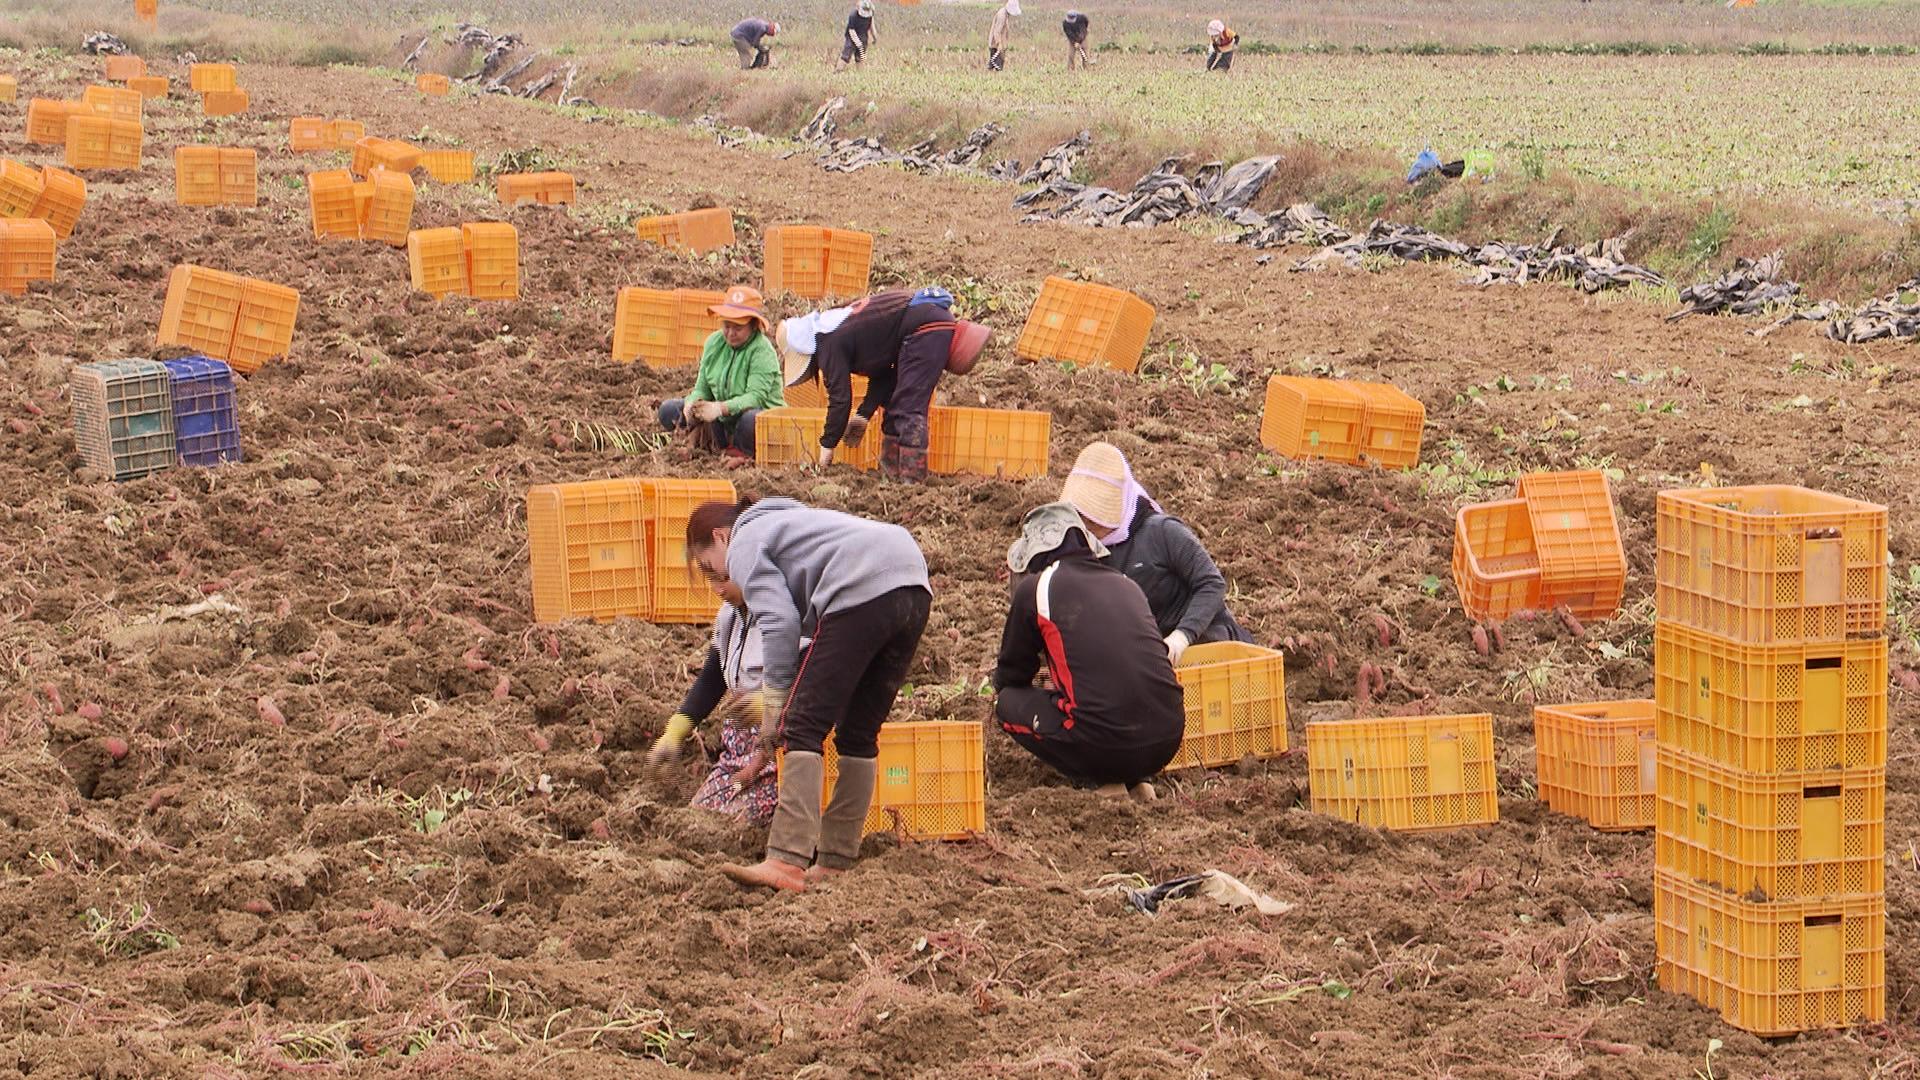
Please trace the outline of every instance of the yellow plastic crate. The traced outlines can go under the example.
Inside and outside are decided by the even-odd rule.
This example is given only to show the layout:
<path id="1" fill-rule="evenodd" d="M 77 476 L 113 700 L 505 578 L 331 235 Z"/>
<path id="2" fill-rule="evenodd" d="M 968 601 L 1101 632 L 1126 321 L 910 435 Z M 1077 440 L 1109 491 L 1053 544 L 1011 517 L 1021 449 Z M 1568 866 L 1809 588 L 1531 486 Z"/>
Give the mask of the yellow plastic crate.
<path id="1" fill-rule="evenodd" d="M 936 475 L 972 474 L 1007 479 L 1022 479 L 1046 475 L 1048 467 L 1052 413 L 1046 412 L 936 406 L 930 410 L 928 469 Z"/>
<path id="2" fill-rule="evenodd" d="M 16 77 L 11 75 L 0 74 L 0 102 L 11 103 L 17 101 L 18 89 L 18 83 Z"/>
<path id="3" fill-rule="evenodd" d="M 1518 612 L 1543 609 L 1542 581 L 1531 521 L 1524 500 L 1515 499 L 1463 506 L 1457 513 L 1451 565 L 1453 578 L 1464 611 L 1472 619 L 1504 619 Z"/>
<path id="4" fill-rule="evenodd" d="M 632 478 L 534 486 L 527 495 L 528 536 L 534 617 L 540 623 L 584 616 L 605 623 L 622 616 L 646 618 L 650 611 L 650 582 L 646 522 L 641 482 Z"/>
<path id="5" fill-rule="evenodd" d="M 189 85 L 191 90 L 198 93 L 221 92 L 231 92 L 237 89 L 237 71 L 234 65 L 219 63 L 195 63 L 189 66 Z"/>
<path id="6" fill-rule="evenodd" d="M 755 419 L 756 462 L 763 467 L 812 465 L 817 460 L 825 424 L 826 408 L 806 408 L 789 405 L 780 408 L 762 411 Z M 877 413 L 871 422 L 867 433 L 859 447 L 842 444 L 835 452 L 835 462 L 865 471 L 877 468 L 882 438 L 880 428 L 884 414 Z"/>
<path id="7" fill-rule="evenodd" d="M 1189 646 L 1175 671 L 1184 694 L 1185 726 L 1181 748 L 1166 769 L 1231 766 L 1248 757 L 1263 759 L 1279 756 L 1289 751 L 1283 653 L 1242 642 L 1217 642 Z"/>
<path id="8" fill-rule="evenodd" d="M 1655 704 L 1650 698 L 1535 707 L 1536 781 L 1541 798 L 1551 810 L 1581 818 L 1602 832 L 1652 829 L 1656 816 Z"/>
<path id="9" fill-rule="evenodd" d="M 1313 811 L 1360 824 L 1398 830 L 1419 830 L 1495 823 L 1498 817 L 1492 718 L 1486 714 L 1313 722 L 1306 726 L 1309 782 Z"/>
<path id="10" fill-rule="evenodd" d="M 1887 643 L 1885 639 L 1788 646 L 1748 646 L 1664 622 L 1656 624 L 1654 672 L 1657 740 L 1726 767 L 1762 774 L 1882 767 L 1887 753 Z"/>
<path id="11" fill-rule="evenodd" d="M 650 584 L 651 608 L 647 618 L 660 624 L 703 624 L 712 622 L 720 602 L 703 575 L 690 564 L 685 541 L 686 526 L 694 508 L 708 501 L 735 502 L 738 496 L 732 483 L 722 480 L 643 478 L 637 481 L 641 489 L 648 547 L 652 562 Z"/>
<path id="12" fill-rule="evenodd" d="M 709 307 L 725 302 L 725 292 L 693 289 L 661 290 L 627 286 L 617 294 L 612 358 L 617 362 L 626 363 L 638 359 L 655 368 L 696 366 L 710 334 L 720 329 L 722 319 L 709 313 Z"/>
<path id="13" fill-rule="evenodd" d="M 475 173 L 474 154 L 469 150 L 428 150 L 422 152 L 420 164 L 436 182 L 451 184 L 472 182 Z"/>
<path id="14" fill-rule="evenodd" d="M 1754 903 L 1690 883 L 1671 872 L 1655 869 L 1656 977 L 1661 989 L 1690 996 L 1719 1013 L 1727 1023 L 1760 1036 L 1774 1036 L 1878 1022 L 1885 1019 L 1885 897 L 1879 894 L 1835 896 L 1799 901 Z"/>
<path id="15" fill-rule="evenodd" d="M 1098 284 L 1048 276 L 1016 343 L 1016 355 L 1029 360 L 1049 360 L 1112 368 L 1127 372 L 1136 371 L 1155 316 L 1155 308 L 1130 292 Z"/>
<path id="16" fill-rule="evenodd" d="M 825 388 L 821 379 L 816 376 L 798 385 L 786 387 L 783 392 L 785 405 L 803 408 L 816 408 L 825 409 L 829 403 Z M 850 379 L 852 407 L 857 408 L 864 400 L 869 384 L 867 377 L 854 373 Z"/>
<path id="17" fill-rule="evenodd" d="M 1667 747 L 1658 751 L 1658 826 L 1655 849 L 1657 867 L 1753 901 L 1798 900 L 1829 894 L 1877 893 L 1884 890 L 1885 769 L 1879 768 L 1764 776 L 1729 769 Z"/>
<path id="18" fill-rule="evenodd" d="M 1881 635 L 1885 631 L 1887 588 L 1887 509 L 1883 506 L 1788 485 L 1664 491 L 1657 497 L 1657 618 L 1754 645 L 1823 642 Z"/>
<path id="19" fill-rule="evenodd" d="M 884 724 L 879 733 L 875 793 L 863 834 L 891 833 L 908 840 L 964 840 L 986 831 L 984 727 L 970 721 L 917 721 Z M 830 737 L 824 746 L 825 778 L 822 807 L 830 800 L 837 773 L 837 751 Z"/>

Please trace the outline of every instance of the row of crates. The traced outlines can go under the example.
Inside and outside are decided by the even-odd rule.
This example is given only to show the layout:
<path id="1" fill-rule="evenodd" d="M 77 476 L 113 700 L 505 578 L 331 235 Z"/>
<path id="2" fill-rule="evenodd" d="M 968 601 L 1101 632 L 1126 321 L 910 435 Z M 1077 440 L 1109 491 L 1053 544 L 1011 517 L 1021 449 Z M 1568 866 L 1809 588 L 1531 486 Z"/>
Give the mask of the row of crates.
<path id="1" fill-rule="evenodd" d="M 732 246 L 737 239 L 732 212 L 729 208 L 708 208 L 675 214 L 644 217 L 635 221 L 636 236 L 642 243 L 654 243 L 670 249 L 699 254 Z"/>
<path id="2" fill-rule="evenodd" d="M 337 150 L 351 151 L 357 142 L 367 136 L 363 122 L 349 119 L 334 119 L 310 117 L 292 117 L 289 122 L 289 148 L 296 152 L 332 151 Z"/>
<path id="3" fill-rule="evenodd" d="M 550 171 L 541 173 L 504 174 L 496 177 L 496 193 L 501 203 L 510 209 L 524 204 L 545 205 L 572 205 L 576 198 L 576 181 L 570 173 Z"/>
<path id="4" fill-rule="evenodd" d="M 971 474 L 1008 479 L 1026 479 L 1047 474 L 1052 417 L 1050 412 L 935 406 L 929 412 L 928 469 L 939 475 Z M 787 406 L 758 413 L 755 426 L 756 460 L 761 466 L 790 466 L 812 464 L 818 457 L 827 409 Z M 878 415 L 859 448 L 841 444 L 835 460 L 865 471 L 878 467 L 881 419 Z"/>
<path id="5" fill-rule="evenodd" d="M 1388 384 L 1274 375 L 1267 384 L 1260 431 L 1261 445 L 1293 460 L 1319 460 L 1400 470 L 1417 466 L 1424 428 L 1425 410 L 1423 403 Z"/>
<path id="6" fill-rule="evenodd" d="M 1109 368 L 1130 373 L 1137 371 L 1155 316 L 1155 308 L 1131 293 L 1114 287 L 1051 276 L 1047 277 L 1015 344 L 1016 356 L 1033 361 L 1050 361 Z"/>
<path id="7" fill-rule="evenodd" d="M 706 623 L 712 620 L 717 604 L 714 594 L 687 557 L 684 532 L 694 508 L 707 501 L 735 501 L 734 487 L 726 481 L 659 478 L 631 478 L 536 486 L 527 491 L 527 512 L 534 618 L 541 623 L 583 617 L 607 623 L 618 617 L 635 617 L 659 623 Z"/>
<path id="8" fill-rule="evenodd" d="M 412 231 L 406 238 L 410 276 L 413 288 L 440 298 L 455 294 L 485 300 L 513 300 L 519 296 L 519 244 L 517 231 L 510 223 L 484 222 L 459 226 Z"/>
<path id="9" fill-rule="evenodd" d="M 252 207 L 258 204 L 258 171 L 257 152 L 250 148 L 214 147 L 183 147 L 175 149 L 176 196 L 177 204 L 187 206 L 229 206 Z"/>
<path id="10" fill-rule="evenodd" d="M 157 338 L 159 345 L 176 345 L 228 363 L 235 372 L 251 375 L 268 360 L 285 354 L 290 349 L 301 296 L 293 288 L 184 263 L 171 272 Z"/>
<path id="11" fill-rule="evenodd" d="M 0 292 L 23 296 L 32 282 L 54 280 L 57 264 L 57 238 L 50 222 L 37 218 L 0 218 Z"/>
<path id="12" fill-rule="evenodd" d="M 82 177 L 50 166 L 36 168 L 7 159 L 0 159 L 0 219 L 36 218 L 47 222 L 59 241 L 70 237 L 85 207 L 87 196 L 86 183 Z"/>
<path id="13" fill-rule="evenodd" d="M 204 356 L 159 362 L 137 359 L 77 365 L 68 376 L 77 451 L 86 465 L 117 481 L 139 477 L 175 466 L 210 466 L 242 460 L 232 368 L 225 363 Z"/>
<path id="14" fill-rule="evenodd" d="M 1462 507 L 1457 515 L 1451 569 L 1464 611 L 1473 619 L 1503 619 L 1523 611 L 1545 611 L 1565 607 L 1583 618 L 1609 618 L 1618 610 L 1624 590 L 1626 558 L 1610 483 L 1602 471 L 1586 470 L 1522 475 L 1513 498 Z"/>
<path id="15" fill-rule="evenodd" d="M 378 169 L 365 181 L 357 181 L 348 170 L 331 170 L 309 174 L 307 180 L 313 232 L 316 238 L 341 238 L 371 240 L 402 248 L 408 242 L 416 196 L 416 188 L 409 173 Z"/>

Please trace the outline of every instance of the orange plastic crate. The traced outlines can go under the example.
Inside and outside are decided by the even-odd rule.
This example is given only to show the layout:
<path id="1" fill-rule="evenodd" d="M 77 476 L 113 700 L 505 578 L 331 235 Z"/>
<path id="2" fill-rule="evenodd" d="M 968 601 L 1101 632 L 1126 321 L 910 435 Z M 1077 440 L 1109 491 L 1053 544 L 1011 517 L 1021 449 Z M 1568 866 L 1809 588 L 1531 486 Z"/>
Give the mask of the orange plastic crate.
<path id="1" fill-rule="evenodd" d="M 767 292 L 786 291 L 815 301 L 829 296 L 852 297 L 864 294 L 868 288 L 872 251 L 872 235 L 862 232 L 824 227 L 785 225 L 767 229 L 764 240 L 764 287 Z"/>
<path id="2" fill-rule="evenodd" d="M 641 241 L 657 243 L 670 248 L 701 254 L 734 245 L 737 238 L 731 209 L 726 208 L 711 208 L 639 219 L 635 222 L 636 234 Z"/>
<path id="3" fill-rule="evenodd" d="M 135 15 L 144 22 L 151 24 L 157 20 L 158 0 L 134 0 Z"/>
<path id="4" fill-rule="evenodd" d="M 496 193 L 501 202 L 510 208 L 529 203 L 544 205 L 572 204 L 575 200 L 576 186 L 574 176 L 563 172 L 536 173 L 500 175 L 496 180 Z"/>
<path id="5" fill-rule="evenodd" d="M 1452 561 L 1453 577 L 1464 611 L 1473 619 L 1502 619 L 1524 610 L 1543 610 L 1543 594 L 1531 519 L 1524 500 L 1514 499 L 1461 507 L 1457 515 Z"/>
<path id="6" fill-rule="evenodd" d="M 359 237 L 360 217 L 356 201 L 352 174 L 341 169 L 308 174 L 307 179 L 313 229 L 315 237 Z"/>
<path id="7" fill-rule="evenodd" d="M 811 465 L 817 461 L 827 413 L 825 407 L 800 407 L 789 405 L 764 411 L 755 418 L 756 463 L 766 467 Z M 880 454 L 881 435 L 879 429 L 882 416 L 876 415 L 859 447 L 852 447 L 843 443 L 835 452 L 835 462 L 864 471 L 877 467 Z"/>
<path id="8" fill-rule="evenodd" d="M 289 122 L 289 148 L 296 152 L 322 151 L 332 149 L 333 143 L 328 120 L 320 117 L 294 117 Z"/>
<path id="9" fill-rule="evenodd" d="M 353 186 L 357 227 L 355 236 L 362 235 L 371 209 L 375 188 L 371 180 L 355 182 Z"/>
<path id="10" fill-rule="evenodd" d="M 817 376 L 798 385 L 784 388 L 783 393 L 785 404 L 796 407 L 825 409 L 830 403 L 822 380 Z M 850 381 L 851 405 L 856 408 L 864 401 L 869 383 L 865 376 L 853 374 Z"/>
<path id="11" fill-rule="evenodd" d="M 668 291 L 633 287 L 620 289 L 616 305 L 613 357 L 616 362 L 630 362 L 638 358 L 655 368 L 688 366 L 698 363 L 707 338 L 720 328 L 721 319 L 708 313 L 708 308 L 725 300 L 725 292 L 685 289 Z"/>
<path id="12" fill-rule="evenodd" d="M 245 285 L 236 323 L 234 341 L 226 359 L 236 373 L 251 374 L 269 360 L 283 355 L 290 349 L 299 307 L 299 293 L 294 289 L 252 279 L 242 279 Z"/>
<path id="13" fill-rule="evenodd" d="M 986 831 L 984 727 L 973 721 L 933 720 L 883 724 L 877 740 L 876 784 L 872 803 L 862 835 L 892 834 L 907 840 L 966 840 Z M 823 746 L 824 776 L 822 807 L 829 803 L 837 776 L 837 747 L 830 736 Z"/>
<path id="14" fill-rule="evenodd" d="M 170 86 L 168 78 L 155 76 L 142 76 L 127 81 L 127 88 L 141 94 L 143 98 L 163 100 L 168 97 Z"/>
<path id="15" fill-rule="evenodd" d="M 1640 699 L 1535 707 L 1534 714 L 1537 786 L 1541 798 L 1551 810 L 1583 819 L 1600 831 L 1642 830 L 1654 827 L 1656 814 L 1654 701 Z"/>
<path id="16" fill-rule="evenodd" d="M 1286 753 L 1289 748 L 1283 653 L 1241 642 L 1218 642 L 1193 645 L 1184 652 L 1175 672 L 1184 692 L 1185 726 L 1181 748 L 1166 769 L 1228 766 L 1247 758 L 1266 759 Z"/>
<path id="17" fill-rule="evenodd" d="M 1319 459 L 1352 464 L 1359 461 L 1361 440 L 1367 412 L 1366 401 L 1353 391 L 1352 384 L 1335 380 L 1276 375 L 1268 380 L 1260 433 L 1261 444 L 1289 458 L 1299 460 Z"/>
<path id="18" fill-rule="evenodd" d="M 1154 308 L 1130 292 L 1097 284 L 1047 277 L 1014 349 L 1022 359 L 1070 362 L 1081 365 L 1102 366 L 1128 372 L 1136 372 L 1155 316 Z"/>
<path id="19" fill-rule="evenodd" d="M 0 218 L 0 291 L 16 295 L 24 295 L 32 281 L 54 281 L 57 264 L 57 239 L 50 222 L 32 218 Z"/>
<path id="20" fill-rule="evenodd" d="M 126 120 L 109 120 L 109 167 L 117 169 L 136 169 L 140 167 L 144 138 L 144 129 L 140 123 Z"/>
<path id="21" fill-rule="evenodd" d="M 1753 901 L 1801 900 L 1832 894 L 1879 893 L 1885 888 L 1885 769 L 1879 768 L 1766 776 L 1726 768 L 1668 746 L 1658 751 L 1658 826 L 1655 849 L 1656 867 Z"/>
<path id="22" fill-rule="evenodd" d="M 1417 464 L 1422 440 L 1425 415 L 1424 404 L 1395 387 L 1382 383 L 1350 382 L 1347 387 L 1366 404 L 1366 416 L 1362 426 L 1358 463 L 1388 469 L 1413 469 Z"/>
<path id="23" fill-rule="evenodd" d="M 1049 412 L 934 406 L 930 411 L 928 469 L 941 475 L 972 474 L 1009 479 L 1024 479 L 1047 474 L 1052 416 Z"/>
<path id="24" fill-rule="evenodd" d="M 410 276 L 413 288 L 431 294 L 437 298 L 467 292 L 465 241 L 462 230 L 456 227 L 412 231 L 407 240 Z"/>
<path id="25" fill-rule="evenodd" d="M 1834 641 L 1885 632 L 1887 587 L 1887 507 L 1798 487 L 1759 486 L 1665 491 L 1657 501 L 1657 617 L 1752 644 Z"/>
<path id="26" fill-rule="evenodd" d="M 189 70 L 190 88 L 195 92 L 203 93 L 216 92 L 230 92 L 237 89 L 237 72 L 234 65 L 217 63 L 196 63 L 191 65 Z"/>
<path id="27" fill-rule="evenodd" d="M 1400 830 L 1417 830 L 1495 823 L 1498 819 L 1493 733 L 1490 713 L 1470 715 L 1310 722 L 1306 727 L 1309 784 L 1313 811 L 1364 825 Z"/>
<path id="28" fill-rule="evenodd" d="M 327 126 L 330 145 L 332 149 L 352 151 L 359 140 L 366 137 L 364 123 L 355 120 L 345 119 L 330 120 Z"/>
<path id="29" fill-rule="evenodd" d="M 40 200 L 44 186 L 44 178 L 41 170 L 12 160 L 0 159 L 0 218 L 14 218 L 35 216 L 31 213 Z"/>
<path id="30" fill-rule="evenodd" d="M 176 200 L 179 205 L 198 206 L 215 206 L 223 203 L 221 152 L 220 148 L 181 146 L 175 150 Z"/>
<path id="31" fill-rule="evenodd" d="M 258 205 L 258 167 L 257 152 L 250 148 L 229 148 L 219 150 L 219 164 L 222 199 L 226 205 L 252 207 Z"/>
<path id="32" fill-rule="evenodd" d="M 1655 870 L 1656 978 L 1662 990 L 1687 995 L 1719 1013 L 1726 1023 L 1761 1036 L 1783 1036 L 1799 1032 L 1879 1022 L 1885 1019 L 1885 899 L 1883 894 L 1833 896 L 1799 901 L 1754 903 L 1693 884 L 1668 871 Z"/>
<path id="33" fill-rule="evenodd" d="M 202 96 L 202 111 L 205 116 L 221 116 L 240 115 L 246 113 L 250 106 L 250 99 L 247 91 L 241 90 L 205 91 Z"/>
<path id="34" fill-rule="evenodd" d="M 383 169 L 375 172 L 371 180 L 373 192 L 361 230 L 361 238 L 388 243 L 396 247 L 407 246 L 416 193 L 410 174 Z"/>
<path id="35" fill-rule="evenodd" d="M 369 176 L 374 170 L 383 169 L 409 173 L 420 165 L 422 150 L 405 142 L 374 137 L 362 137 L 352 144 L 352 172 L 363 177 Z"/>
<path id="36" fill-rule="evenodd" d="M 0 102 L 11 103 L 17 101 L 18 91 L 18 82 L 14 76 L 0 73 Z"/>
<path id="37" fill-rule="evenodd" d="M 527 494 L 527 513 L 534 619 L 540 623 L 580 617 L 608 623 L 619 617 L 645 618 L 651 610 L 647 533 L 640 482 L 634 478 L 535 486 Z"/>
<path id="38" fill-rule="evenodd" d="M 1748 646 L 1665 622 L 1656 624 L 1654 668 L 1657 737 L 1660 743 L 1724 766 L 1761 775 L 1883 767 L 1887 752 L 1887 643 L 1885 639 L 1784 646 Z"/>
<path id="39" fill-rule="evenodd" d="M 147 65 L 142 57 L 130 55 L 109 55 L 104 58 L 103 77 L 109 81 L 124 82 L 147 75 Z"/>
<path id="40" fill-rule="evenodd" d="M 475 173 L 473 151 L 457 150 L 422 151 L 420 164 L 436 182 L 452 184 L 472 182 Z"/>
<path id="41" fill-rule="evenodd" d="M 68 168 L 79 170 L 109 168 L 113 159 L 112 120 L 103 116 L 75 113 L 68 116 L 65 144 L 65 162 Z"/>
<path id="42" fill-rule="evenodd" d="M 39 145 L 63 145 L 67 139 L 68 118 L 77 113 L 91 113 L 90 109 L 82 103 L 39 98 L 29 101 L 26 132 L 27 142 Z"/>
<path id="43" fill-rule="evenodd" d="M 858 297 L 868 292 L 871 273 L 873 238 L 870 233 L 843 229 L 829 229 L 827 241 L 826 295 L 833 297 Z"/>
<path id="44" fill-rule="evenodd" d="M 133 88 L 92 85 L 83 90 L 82 102 L 96 114 L 110 119 L 125 120 L 140 123 L 144 117 L 144 96 Z"/>
<path id="45" fill-rule="evenodd" d="M 1580 617 L 1605 618 L 1617 612 L 1623 592 L 1627 565 L 1609 483 L 1603 472 L 1587 471 L 1524 474 L 1518 482 L 1516 495 L 1527 503 L 1541 574 L 1543 600 L 1549 607 L 1567 606 Z"/>
<path id="46" fill-rule="evenodd" d="M 416 77 L 416 87 L 422 92 L 431 96 L 445 96 L 450 92 L 451 82 L 447 76 L 433 73 L 422 73 Z"/>
<path id="47" fill-rule="evenodd" d="M 650 621 L 663 624 L 703 624 L 711 622 L 720 603 L 702 574 L 690 566 L 684 538 L 689 518 L 699 504 L 711 501 L 734 502 L 738 497 L 732 484 L 724 480 L 643 478 L 638 481 L 641 486 L 649 552 L 652 561 Z"/>
<path id="48" fill-rule="evenodd" d="M 175 267 L 170 276 L 157 341 L 161 345 L 178 345 L 212 357 L 224 359 L 230 351 L 245 286 L 240 276 L 201 267 L 183 264 Z"/>
<path id="49" fill-rule="evenodd" d="M 519 247 L 517 230 L 506 222 L 467 223 L 462 226 L 466 257 L 468 294 L 477 299 L 500 300 L 517 299 L 519 295 Z"/>
<path id="50" fill-rule="evenodd" d="M 29 215 L 50 222 L 57 237 L 63 240 L 71 236 L 84 209 L 87 197 L 85 181 L 77 175 L 49 166 L 41 169 L 42 186 L 39 197 Z"/>

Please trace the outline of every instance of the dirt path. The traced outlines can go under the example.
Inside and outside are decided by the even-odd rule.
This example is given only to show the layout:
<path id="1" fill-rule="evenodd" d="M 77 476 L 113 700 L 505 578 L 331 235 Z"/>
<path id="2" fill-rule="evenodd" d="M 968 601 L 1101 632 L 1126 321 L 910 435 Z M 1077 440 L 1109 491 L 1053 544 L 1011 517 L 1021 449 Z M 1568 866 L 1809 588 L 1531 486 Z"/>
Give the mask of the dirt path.
<path id="1" fill-rule="evenodd" d="M 1478 293 L 1441 268 L 1309 277 L 1173 229 L 1103 233 L 1013 225 L 1005 187 L 872 172 L 840 177 L 673 131 L 581 123 L 513 102 L 429 99 L 352 72 L 246 68 L 255 114 L 216 124 L 173 102 L 150 121 L 146 171 L 100 182 L 53 289 L 0 302 L 5 368 L 0 483 L 0 926 L 0 1054 L 36 1075 L 249 1076 L 289 1063 L 372 1075 L 378 1053 L 450 1075 L 646 1075 L 634 1057 L 749 1076 L 1689 1076 L 1718 1037 L 1717 1075 L 1839 1076 L 1911 1061 L 1914 874 L 1903 853 L 1889 878 L 1889 1028 L 1766 1044 L 1651 986 L 1650 837 L 1597 834 L 1534 803 L 1529 702 L 1647 694 L 1653 494 L 1710 464 L 1724 482 L 1804 482 L 1890 503 L 1897 574 L 1917 557 L 1904 433 L 1919 402 L 1909 350 L 1835 347 L 1800 328 L 1758 341 L 1738 322 L 1660 323 L 1660 311 L 1549 287 Z M 1302 760 L 1181 782 L 1150 812 L 1067 790 L 989 733 L 990 840 L 878 851 L 833 890 L 796 898 L 744 897 L 713 879 L 711 863 L 754 852 L 758 838 L 678 806 L 695 774 L 663 792 L 640 782 L 643 749 L 691 676 L 701 632 L 639 625 L 538 627 L 529 622 L 523 492 L 535 482 L 695 472 L 704 464 L 588 451 L 567 438 L 574 420 L 641 428 L 686 377 L 606 361 L 615 290 L 621 284 L 717 286 L 757 271 L 677 258 L 600 225 L 625 201 L 729 203 L 760 225 L 801 219 L 873 230 L 887 280 L 968 279 L 1010 311 L 981 371 L 948 389 L 956 402 L 1053 409 L 1056 477 L 1086 440 L 1108 436 L 1131 451 L 1143 482 L 1203 534 L 1234 584 L 1234 608 L 1265 642 L 1289 640 L 1292 723 L 1347 715 L 1361 662 L 1388 669 L 1390 710 L 1495 712 L 1504 820 L 1488 829 L 1417 837 L 1379 834 L 1308 814 Z M 525 299 L 508 305 L 434 304 L 407 294 L 401 253 L 312 240 L 285 119 L 296 113 L 359 117 L 376 134 L 555 152 L 585 185 L 575 217 L 521 210 Z M 295 352 L 241 388 L 245 465 L 109 485 L 79 478 L 62 386 L 71 361 L 149 354 L 166 272 L 186 260 L 298 285 L 305 295 Z M 1616 467 L 1634 567 L 1627 615 L 1576 641 L 1555 623 L 1515 623 L 1506 654 L 1477 657 L 1446 577 L 1454 506 L 1507 491 L 1506 473 L 1590 462 Z M 928 548 L 939 597 L 919 682 L 977 681 L 989 667 L 1003 606 L 996 562 L 1021 512 L 1055 486 L 954 479 L 907 490 L 856 476 L 745 472 L 738 484 L 905 522 Z M 1272 460 L 1255 439 L 1266 372 L 1300 365 L 1392 380 L 1427 402 L 1427 473 L 1385 475 Z M 1136 291 L 1160 307 L 1147 378 L 1015 365 L 1010 340 L 1042 275 L 1078 271 Z M 1285 917 L 1226 916 L 1187 902 L 1152 920 L 1081 892 L 1110 871 L 1162 878 L 1211 866 L 1301 906 Z M 172 206 L 170 146 L 189 138 L 265 148 L 259 211 L 191 210 Z M 1914 697 L 1895 689 L 1888 851 L 1914 841 Z M 102 955 L 84 915 L 146 905 L 179 948 Z M 485 192 L 424 184 L 417 227 L 495 215 Z M 1165 359 L 1173 344 L 1235 373 L 1228 392 L 1196 393 Z M 153 624 L 151 615 L 215 591 L 244 613 Z M 9 127 L 0 153 L 50 162 Z M 1376 612 L 1397 626 L 1386 648 L 1372 638 Z M 100 736 L 131 744 L 115 764 Z"/>

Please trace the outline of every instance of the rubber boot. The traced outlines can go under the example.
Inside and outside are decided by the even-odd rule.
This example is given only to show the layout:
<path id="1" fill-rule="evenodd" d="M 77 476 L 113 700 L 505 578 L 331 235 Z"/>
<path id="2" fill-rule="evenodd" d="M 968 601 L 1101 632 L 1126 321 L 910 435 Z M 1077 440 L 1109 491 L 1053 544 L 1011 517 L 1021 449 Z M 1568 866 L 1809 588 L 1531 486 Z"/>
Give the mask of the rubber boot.
<path id="1" fill-rule="evenodd" d="M 920 482 L 926 479 L 928 472 L 928 452 L 926 447 L 916 447 L 908 446 L 892 438 L 887 438 L 883 444 L 881 471 L 885 478 L 906 482 Z"/>
<path id="2" fill-rule="evenodd" d="M 838 773 L 831 800 L 821 818 L 817 863 L 807 871 L 807 881 L 816 882 L 835 875 L 851 867 L 857 860 L 876 784 L 877 758 L 853 758 L 842 756 L 838 761 Z"/>
<path id="3" fill-rule="evenodd" d="M 785 757 L 779 792 L 779 801 L 770 827 L 767 856 L 761 863 L 748 867 L 728 863 L 720 868 L 725 875 L 739 883 L 791 891 L 805 891 L 804 869 L 811 861 L 821 833 L 821 806 L 824 782 L 824 763 L 821 754 L 789 750 Z"/>

